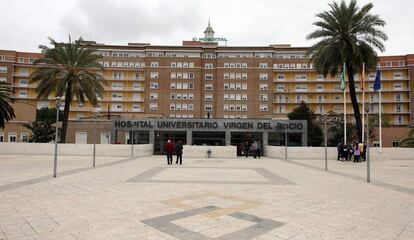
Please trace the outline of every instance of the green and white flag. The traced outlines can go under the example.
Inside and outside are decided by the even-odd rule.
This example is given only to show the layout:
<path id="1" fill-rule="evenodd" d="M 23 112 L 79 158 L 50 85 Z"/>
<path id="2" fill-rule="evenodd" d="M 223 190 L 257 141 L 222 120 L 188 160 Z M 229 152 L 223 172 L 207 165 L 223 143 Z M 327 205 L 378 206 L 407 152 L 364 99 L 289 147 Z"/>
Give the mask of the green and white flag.
<path id="1" fill-rule="evenodd" d="M 345 91 L 346 87 L 345 78 L 345 63 L 342 68 L 340 79 L 341 81 L 341 91 Z"/>

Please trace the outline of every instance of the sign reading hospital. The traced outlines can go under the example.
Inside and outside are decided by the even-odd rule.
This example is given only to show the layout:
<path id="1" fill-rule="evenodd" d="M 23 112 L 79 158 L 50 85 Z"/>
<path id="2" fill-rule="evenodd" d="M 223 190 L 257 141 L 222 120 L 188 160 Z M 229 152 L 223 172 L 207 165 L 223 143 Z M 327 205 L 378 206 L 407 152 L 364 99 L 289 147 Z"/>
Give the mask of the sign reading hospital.
<path id="1" fill-rule="evenodd" d="M 175 129 L 204 131 L 215 130 L 234 130 L 242 131 L 246 130 L 261 131 L 303 131 L 307 126 L 307 122 L 302 120 L 251 120 L 233 119 L 231 120 L 221 119 L 158 119 L 147 119 L 143 120 L 113 120 L 113 128 L 116 130 L 171 130 Z"/>

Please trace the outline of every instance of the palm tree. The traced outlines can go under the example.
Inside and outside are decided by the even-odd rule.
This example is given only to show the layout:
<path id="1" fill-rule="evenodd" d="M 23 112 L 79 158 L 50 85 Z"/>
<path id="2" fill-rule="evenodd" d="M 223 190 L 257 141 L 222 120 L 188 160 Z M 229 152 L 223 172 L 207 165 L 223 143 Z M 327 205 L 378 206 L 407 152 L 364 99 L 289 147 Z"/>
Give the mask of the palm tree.
<path id="1" fill-rule="evenodd" d="M 12 104 L 13 100 L 10 96 L 10 93 L 12 93 L 12 91 L 9 83 L 0 82 L 0 128 L 4 129 L 5 123 L 7 121 L 9 121 L 15 117 L 14 110 L 10 104 L 11 102 Z"/>
<path id="2" fill-rule="evenodd" d="M 414 129 L 412 129 L 408 134 L 409 137 L 401 141 L 400 145 L 401 147 L 414 148 Z"/>
<path id="3" fill-rule="evenodd" d="M 40 66 L 31 76 L 33 82 L 39 82 L 36 90 L 38 98 L 44 99 L 50 96 L 64 96 L 64 107 L 62 123 L 62 129 L 60 142 L 65 142 L 71 101 L 75 95 L 80 103 L 85 103 L 86 99 L 95 107 L 97 103 L 98 97 L 102 97 L 104 78 L 91 70 L 98 69 L 103 70 L 102 65 L 97 60 L 101 57 L 94 53 L 95 49 L 87 48 L 83 43 L 82 37 L 76 41 L 72 42 L 69 36 L 69 43 L 59 43 L 49 37 L 53 49 L 43 45 L 39 46 L 45 57 L 34 62 Z"/>
<path id="4" fill-rule="evenodd" d="M 336 2 L 329 4 L 330 10 L 315 15 L 320 19 L 312 24 L 319 27 L 307 36 L 307 40 L 318 40 L 309 50 L 308 53 L 311 62 L 313 62 L 317 71 L 325 76 L 329 73 L 334 77 L 345 62 L 346 69 L 349 82 L 349 90 L 359 139 L 362 139 L 362 129 L 361 116 L 355 90 L 354 74 L 361 71 L 363 63 L 369 68 L 375 67 L 377 62 L 377 54 L 374 48 L 382 52 L 385 50 L 383 42 L 387 40 L 387 35 L 379 29 L 385 25 L 385 21 L 381 19 L 378 15 L 372 15 L 370 12 L 374 5 L 370 3 L 358 8 L 356 0 L 351 0 L 348 5 L 342 0 L 340 4 Z"/>

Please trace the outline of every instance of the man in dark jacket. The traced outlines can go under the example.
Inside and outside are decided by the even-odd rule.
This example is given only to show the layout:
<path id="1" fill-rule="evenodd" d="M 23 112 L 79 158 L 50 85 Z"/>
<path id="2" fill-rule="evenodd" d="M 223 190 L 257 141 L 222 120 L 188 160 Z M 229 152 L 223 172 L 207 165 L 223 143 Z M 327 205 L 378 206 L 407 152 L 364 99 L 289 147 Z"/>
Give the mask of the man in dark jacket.
<path id="1" fill-rule="evenodd" d="M 178 161 L 181 166 L 182 164 L 182 159 L 183 149 L 183 145 L 181 141 L 182 140 L 179 140 L 175 147 L 176 155 L 177 155 L 176 162 L 174 163 L 178 164 Z"/>
<path id="2" fill-rule="evenodd" d="M 174 149 L 173 145 L 171 141 L 172 140 L 168 140 L 165 149 L 166 147 L 167 163 L 169 165 L 171 165 L 173 160 L 172 161 L 172 157 Z"/>

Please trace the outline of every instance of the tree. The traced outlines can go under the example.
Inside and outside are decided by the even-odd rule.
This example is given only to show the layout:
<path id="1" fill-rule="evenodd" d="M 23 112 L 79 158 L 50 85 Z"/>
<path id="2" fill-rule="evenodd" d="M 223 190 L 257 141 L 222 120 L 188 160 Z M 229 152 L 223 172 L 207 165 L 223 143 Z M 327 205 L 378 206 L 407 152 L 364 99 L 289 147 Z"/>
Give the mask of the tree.
<path id="1" fill-rule="evenodd" d="M 317 125 L 314 124 L 314 120 L 316 119 L 316 115 L 314 113 L 304 101 L 301 101 L 301 102 L 293 111 L 288 114 L 288 118 L 291 120 L 307 120 L 308 126 L 307 131 L 308 129 L 308 144 L 311 146 L 320 146 L 323 141 L 323 134 L 321 128 Z"/>
<path id="2" fill-rule="evenodd" d="M 330 137 L 328 140 L 328 146 L 335 146 L 335 147 L 344 140 L 344 127 L 343 120 L 336 120 L 330 122 L 330 126 L 328 130 L 331 134 L 330 133 Z M 356 125 L 349 123 L 347 123 L 347 137 L 348 143 L 356 142 L 358 139 L 358 135 L 356 129 Z"/>
<path id="3" fill-rule="evenodd" d="M 412 129 L 408 134 L 408 138 L 405 139 L 401 141 L 400 146 L 406 148 L 414 148 L 414 129 Z"/>
<path id="4" fill-rule="evenodd" d="M 51 125 L 56 122 L 56 108 L 41 108 L 36 111 L 36 121 L 30 123 L 30 124 L 27 123 L 21 124 L 32 132 L 29 142 L 34 142 L 47 143 L 53 141 L 55 137 L 55 127 Z M 59 119 L 62 119 L 63 115 L 62 112 L 59 112 Z"/>
<path id="5" fill-rule="evenodd" d="M 36 90 L 38 98 L 47 98 L 51 95 L 64 97 L 64 107 L 62 123 L 62 132 L 60 142 L 64 143 L 66 140 L 66 135 L 71 102 L 74 96 L 82 103 L 85 103 L 86 99 L 95 107 L 99 97 L 102 97 L 104 78 L 99 74 L 93 72 L 94 69 L 103 70 L 102 65 L 97 61 L 101 56 L 94 53 L 95 49 L 87 48 L 83 43 L 82 37 L 73 43 L 69 36 L 69 43 L 58 43 L 49 37 L 53 49 L 43 45 L 39 46 L 44 54 L 44 57 L 34 62 L 40 66 L 31 76 L 33 82 L 39 82 L 38 86 Z"/>
<path id="6" fill-rule="evenodd" d="M 307 36 L 307 40 L 318 40 L 307 52 L 317 71 L 325 76 L 329 73 L 334 77 L 345 62 L 345 65 L 349 83 L 349 90 L 359 139 L 362 139 L 362 124 L 360 111 L 355 89 L 354 73 L 361 72 L 363 63 L 369 68 L 375 67 L 377 62 L 377 54 L 374 48 L 379 49 L 382 53 L 385 49 L 382 41 L 387 41 L 387 35 L 379 29 L 385 25 L 385 21 L 381 19 L 378 15 L 372 15 L 370 12 L 374 5 L 370 3 L 358 8 L 356 0 L 351 0 L 348 5 L 342 0 L 340 4 L 336 2 L 329 4 L 330 10 L 322 12 L 316 15 L 320 19 L 312 24 L 319 28 Z"/>
<path id="7" fill-rule="evenodd" d="M 9 121 L 15 117 L 14 109 L 13 108 L 10 104 L 10 103 L 14 102 L 10 95 L 12 92 L 11 88 L 9 83 L 0 82 L 0 128 L 4 129 L 5 123 L 5 122 Z"/>

